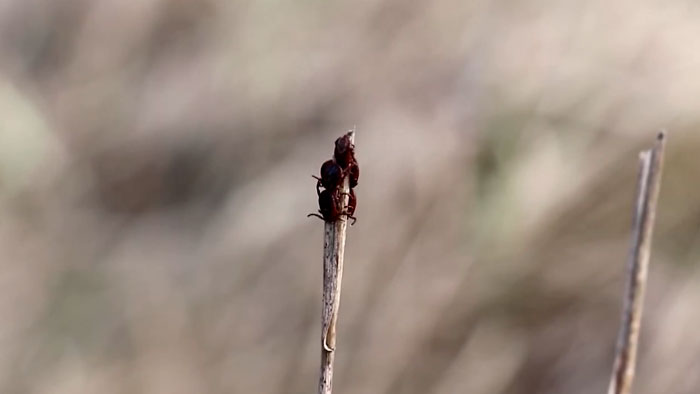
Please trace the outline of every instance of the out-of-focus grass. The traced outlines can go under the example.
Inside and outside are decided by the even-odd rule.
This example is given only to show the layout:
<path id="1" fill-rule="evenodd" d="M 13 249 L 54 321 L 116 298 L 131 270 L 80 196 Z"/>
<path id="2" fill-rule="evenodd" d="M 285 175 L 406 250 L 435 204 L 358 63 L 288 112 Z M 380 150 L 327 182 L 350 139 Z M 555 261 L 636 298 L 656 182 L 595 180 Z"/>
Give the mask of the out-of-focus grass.
<path id="1" fill-rule="evenodd" d="M 691 372 L 696 364 L 698 224 L 700 208 L 697 101 L 700 88 L 697 7 L 692 1 L 552 2 L 375 1 L 283 4 L 239 1 L 93 1 L 7 0 L 0 3 L 0 351 L 0 393 L 308 393 L 314 389 L 319 359 L 322 225 L 305 217 L 316 205 L 313 179 L 338 133 L 356 124 L 362 178 L 358 187 L 358 224 L 349 230 L 335 382 L 338 393 L 585 393 L 605 390 L 611 365 L 631 219 L 638 150 L 663 126 L 670 132 L 635 391 L 639 393 L 697 393 L 700 382 Z"/>

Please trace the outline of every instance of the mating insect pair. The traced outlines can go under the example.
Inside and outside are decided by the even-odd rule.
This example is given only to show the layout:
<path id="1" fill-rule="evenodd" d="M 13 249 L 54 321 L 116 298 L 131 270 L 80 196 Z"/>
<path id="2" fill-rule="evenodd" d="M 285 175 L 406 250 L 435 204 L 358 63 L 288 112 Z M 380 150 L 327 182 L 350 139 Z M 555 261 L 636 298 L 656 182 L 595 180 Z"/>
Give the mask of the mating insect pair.
<path id="1" fill-rule="evenodd" d="M 321 178 L 312 175 L 317 181 L 316 187 L 318 196 L 319 208 L 319 214 L 313 213 L 306 216 L 316 216 L 328 222 L 332 222 L 338 220 L 340 216 L 344 215 L 353 220 L 352 225 L 357 219 L 353 216 L 356 206 L 356 197 L 353 189 L 357 185 L 359 177 L 359 167 L 354 154 L 354 144 L 351 142 L 349 133 L 339 138 L 335 142 L 334 157 L 322 164 L 320 171 Z M 348 177 L 349 184 L 350 188 L 349 193 L 343 193 L 342 188 L 345 177 Z M 347 208 L 343 209 L 343 196 L 348 194 L 348 204 Z M 325 190 L 320 190 L 322 186 Z"/>

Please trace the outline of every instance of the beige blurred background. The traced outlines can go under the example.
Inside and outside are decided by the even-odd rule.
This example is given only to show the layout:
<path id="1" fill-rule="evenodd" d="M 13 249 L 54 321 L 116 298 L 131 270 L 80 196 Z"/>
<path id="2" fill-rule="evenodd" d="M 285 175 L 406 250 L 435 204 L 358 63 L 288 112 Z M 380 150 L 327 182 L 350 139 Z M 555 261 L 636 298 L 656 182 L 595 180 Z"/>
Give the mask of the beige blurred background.
<path id="1" fill-rule="evenodd" d="M 357 125 L 357 156 L 361 167 L 356 224 L 348 234 L 334 394 L 603 393 L 607 387 L 619 317 L 639 150 L 649 145 L 661 127 L 670 133 L 651 268 L 635 394 L 700 393 L 700 272 L 696 264 L 700 255 L 700 4 L 694 1 L 398 1 L 0 0 L 0 393 L 79 394 L 315 393 L 320 355 L 322 222 L 305 215 L 317 209 L 312 175 L 331 154 L 334 138 Z"/>

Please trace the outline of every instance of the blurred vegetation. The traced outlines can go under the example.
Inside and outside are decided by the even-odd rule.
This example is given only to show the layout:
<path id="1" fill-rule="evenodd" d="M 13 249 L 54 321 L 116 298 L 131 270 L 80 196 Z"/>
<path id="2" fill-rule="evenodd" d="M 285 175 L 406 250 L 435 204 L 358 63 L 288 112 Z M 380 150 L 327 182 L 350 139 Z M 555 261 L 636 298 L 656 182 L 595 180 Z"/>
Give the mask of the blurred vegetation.
<path id="1" fill-rule="evenodd" d="M 612 365 L 632 211 L 638 153 L 662 127 L 670 130 L 635 393 L 698 393 L 699 338 L 696 334 L 700 247 L 699 126 L 699 5 L 691 1 L 432 1 L 309 2 L 145 0 L 134 2 L 111 0 L 4 0 L 0 6 L 0 306 L 0 393 L 313 393 L 319 364 L 322 225 L 305 217 L 317 208 L 312 175 L 331 154 L 334 137 L 357 124 L 357 154 L 362 170 L 358 193 L 357 225 L 349 229 L 335 381 L 337 393 L 604 393 Z"/>

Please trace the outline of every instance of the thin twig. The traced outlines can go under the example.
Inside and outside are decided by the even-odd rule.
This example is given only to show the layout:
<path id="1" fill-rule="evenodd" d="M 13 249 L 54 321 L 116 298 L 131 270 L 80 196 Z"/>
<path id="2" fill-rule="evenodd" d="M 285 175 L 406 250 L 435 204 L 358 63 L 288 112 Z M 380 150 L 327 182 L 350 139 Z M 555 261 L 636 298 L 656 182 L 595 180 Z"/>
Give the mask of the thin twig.
<path id="1" fill-rule="evenodd" d="M 323 287 L 322 332 L 322 344 L 321 367 L 319 382 L 319 394 L 328 394 L 332 393 L 333 369 L 336 341 L 336 329 L 341 291 L 345 242 L 347 225 L 347 218 L 343 214 L 339 220 L 324 223 L 324 247 L 323 264 L 324 268 Z M 342 210 L 347 209 L 349 196 L 349 180 L 347 175 L 343 181 L 342 191 L 343 195 Z M 352 143 L 354 143 L 355 133 L 354 127 L 348 134 Z"/>
<path id="2" fill-rule="evenodd" d="M 627 267 L 627 283 L 625 292 L 621 326 L 619 332 L 613 371 L 609 387 L 608 394 L 630 394 L 635 372 L 636 359 L 646 283 L 653 231 L 662 170 L 664 150 L 666 140 L 665 133 L 660 132 L 655 145 L 652 149 L 640 153 L 640 170 L 634 219 L 632 244 Z"/>

